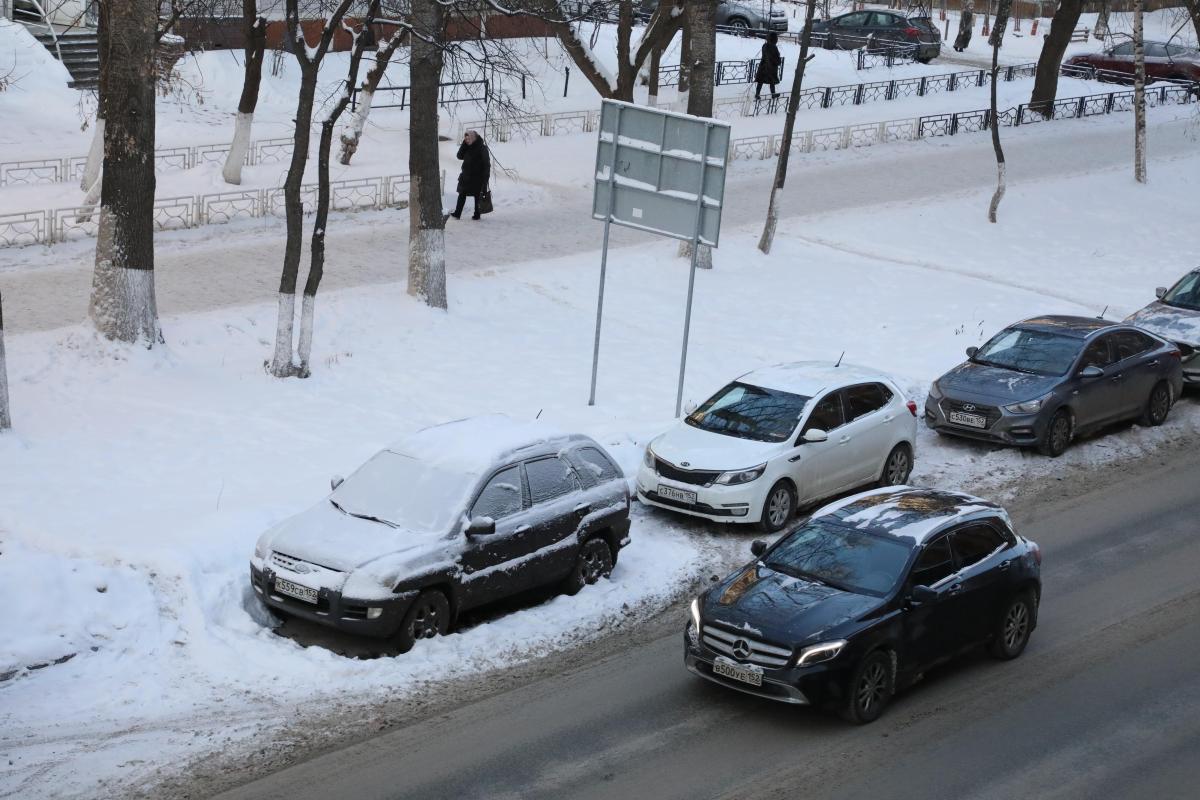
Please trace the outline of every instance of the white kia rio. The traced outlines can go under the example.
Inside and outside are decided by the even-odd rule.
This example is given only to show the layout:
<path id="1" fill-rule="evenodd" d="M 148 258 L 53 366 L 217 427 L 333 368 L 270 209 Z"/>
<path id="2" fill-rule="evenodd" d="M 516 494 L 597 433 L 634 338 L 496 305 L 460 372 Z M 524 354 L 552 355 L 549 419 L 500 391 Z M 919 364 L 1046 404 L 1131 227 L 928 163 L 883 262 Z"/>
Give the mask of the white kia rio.
<path id="1" fill-rule="evenodd" d="M 888 376 L 864 368 L 820 362 L 799 362 L 768 367 L 746 374 L 724 387 L 670 430 L 650 442 L 637 476 L 637 494 L 642 503 L 726 523 L 757 523 L 769 533 L 782 529 L 799 506 L 867 484 L 902 485 L 908 480 L 914 461 L 918 409 Z"/>

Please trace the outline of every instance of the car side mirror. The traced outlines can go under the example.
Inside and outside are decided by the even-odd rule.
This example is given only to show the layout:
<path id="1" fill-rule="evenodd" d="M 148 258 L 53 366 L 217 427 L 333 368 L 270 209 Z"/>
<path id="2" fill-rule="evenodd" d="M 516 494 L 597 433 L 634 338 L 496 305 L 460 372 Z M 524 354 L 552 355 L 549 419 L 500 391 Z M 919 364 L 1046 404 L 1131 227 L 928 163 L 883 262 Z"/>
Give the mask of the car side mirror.
<path id="1" fill-rule="evenodd" d="M 331 490 L 336 490 L 344 481 L 344 477 L 340 475 L 333 475 L 330 482 Z"/>
<path id="2" fill-rule="evenodd" d="M 485 536 L 494 534 L 496 529 L 496 524 L 494 519 L 489 517 L 477 517 L 470 520 L 465 532 L 468 537 Z"/>
<path id="3" fill-rule="evenodd" d="M 828 433 L 823 430 L 814 428 L 806 431 L 802 437 L 802 441 L 809 443 L 820 443 L 828 440 Z"/>
<path id="4" fill-rule="evenodd" d="M 750 547 L 751 552 L 756 558 L 761 556 L 766 552 L 767 546 L 766 542 L 762 540 L 753 540 Z"/>
<path id="5" fill-rule="evenodd" d="M 1155 294 L 1157 299 L 1162 299 L 1167 292 L 1167 287 L 1157 287 L 1155 290 Z"/>
<path id="6" fill-rule="evenodd" d="M 924 585 L 913 586 L 909 596 L 910 601 L 915 605 L 929 604 L 937 601 L 939 596 L 936 590 Z"/>
<path id="7" fill-rule="evenodd" d="M 697 407 L 697 403 L 689 399 L 685 404 L 683 408 L 684 416 L 689 416 L 696 411 Z"/>
<path id="8" fill-rule="evenodd" d="M 978 347 L 973 346 L 966 348 L 966 354 L 968 358 L 973 358 L 978 352 Z"/>
<path id="9" fill-rule="evenodd" d="M 1099 367 L 1094 365 L 1090 365 L 1080 370 L 1079 376 L 1085 379 L 1096 379 L 1104 376 L 1104 371 Z"/>

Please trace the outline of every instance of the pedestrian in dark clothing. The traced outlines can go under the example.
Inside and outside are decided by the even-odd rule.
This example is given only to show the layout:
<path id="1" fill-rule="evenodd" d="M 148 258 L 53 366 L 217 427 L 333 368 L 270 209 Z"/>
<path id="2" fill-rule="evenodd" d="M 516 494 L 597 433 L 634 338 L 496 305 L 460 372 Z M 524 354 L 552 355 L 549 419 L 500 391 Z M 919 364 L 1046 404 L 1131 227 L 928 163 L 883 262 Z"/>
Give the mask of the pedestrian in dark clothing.
<path id="1" fill-rule="evenodd" d="M 778 37 L 776 33 L 771 32 L 762 48 L 761 58 L 756 71 L 755 80 L 757 84 L 755 94 L 756 100 L 760 97 L 763 84 L 769 84 L 772 97 L 777 96 L 778 75 L 781 62 L 781 57 L 777 44 Z"/>
<path id="2" fill-rule="evenodd" d="M 458 200 L 455 210 L 450 216 L 460 220 L 468 196 L 474 197 L 474 211 L 472 219 L 480 220 L 480 195 L 486 191 L 490 181 L 490 154 L 487 146 L 476 131 L 470 130 L 465 133 L 464 139 L 457 153 L 457 158 L 463 162 L 457 185 Z"/>

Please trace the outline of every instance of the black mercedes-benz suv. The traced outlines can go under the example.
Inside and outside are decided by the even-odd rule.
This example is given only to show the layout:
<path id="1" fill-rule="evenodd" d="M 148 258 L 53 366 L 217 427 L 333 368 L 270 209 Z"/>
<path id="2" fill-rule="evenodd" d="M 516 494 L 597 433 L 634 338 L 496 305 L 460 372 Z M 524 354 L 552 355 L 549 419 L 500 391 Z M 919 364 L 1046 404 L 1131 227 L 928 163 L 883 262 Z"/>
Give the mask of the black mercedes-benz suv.
<path id="1" fill-rule="evenodd" d="M 820 509 L 802 525 L 770 546 L 758 540 L 751 548 L 757 559 L 713 586 L 693 602 L 685 634 L 685 664 L 691 672 L 730 688 L 789 703 L 834 707 L 849 721 L 862 724 L 876 719 L 897 690 L 919 679 L 928 668 L 985 642 L 995 657 L 1008 660 L 1020 656 L 1037 621 L 1041 556 L 1039 546 L 1015 533 L 1005 510 L 990 502 L 960 493 L 908 487 L 891 487 L 852 496 Z"/>

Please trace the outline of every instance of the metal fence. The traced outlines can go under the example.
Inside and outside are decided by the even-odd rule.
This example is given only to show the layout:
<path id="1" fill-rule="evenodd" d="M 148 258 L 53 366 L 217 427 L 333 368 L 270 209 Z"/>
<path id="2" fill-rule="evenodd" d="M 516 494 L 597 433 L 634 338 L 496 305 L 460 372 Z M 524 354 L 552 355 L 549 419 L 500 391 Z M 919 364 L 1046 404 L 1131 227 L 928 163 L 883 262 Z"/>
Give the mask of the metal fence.
<path id="1" fill-rule="evenodd" d="M 458 81 L 439 84 L 439 95 L 438 104 L 443 106 L 457 103 L 468 102 L 486 103 L 490 96 L 490 88 L 488 80 L 478 80 L 474 81 Z M 373 98 L 371 108 L 396 108 L 403 110 L 409 106 L 409 86 L 384 86 L 376 88 L 374 95 L 376 99 L 384 92 L 398 102 L 380 103 Z M 358 94 L 361 90 L 358 86 L 351 90 L 351 109 L 356 110 Z"/>
<path id="2" fill-rule="evenodd" d="M 714 82 L 715 86 L 747 84 L 754 83 L 759 64 L 761 60 L 757 58 L 752 59 L 719 61 L 714 65 Z M 681 68 L 679 64 L 660 67 L 659 74 L 659 87 L 678 86 Z M 786 59 L 781 58 L 777 73 L 777 83 L 782 82 L 784 75 L 784 63 Z"/>
<path id="3" fill-rule="evenodd" d="M 282 187 L 172 197 L 156 198 L 154 204 L 154 226 L 156 231 L 175 230 L 285 214 Z M 96 235 L 99 213 L 96 207 L 70 207 L 53 209 L 0 214 L 0 247 L 51 244 L 71 239 Z M 407 207 L 409 200 L 410 180 L 407 174 L 331 181 L 330 186 L 330 210 L 347 211 Z M 301 189 L 302 201 L 309 210 L 316 206 L 317 184 L 304 184 Z M 440 176 L 444 186 L 445 172 Z"/>

